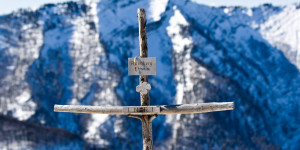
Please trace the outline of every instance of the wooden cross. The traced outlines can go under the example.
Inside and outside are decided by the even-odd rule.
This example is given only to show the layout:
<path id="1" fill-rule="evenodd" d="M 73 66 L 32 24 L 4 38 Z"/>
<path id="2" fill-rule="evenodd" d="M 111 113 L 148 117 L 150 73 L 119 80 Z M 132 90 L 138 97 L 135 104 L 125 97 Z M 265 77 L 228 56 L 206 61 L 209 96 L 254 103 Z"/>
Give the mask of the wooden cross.
<path id="1" fill-rule="evenodd" d="M 148 82 L 148 76 L 144 74 L 139 74 L 140 85 L 136 87 L 137 92 L 140 92 L 141 106 L 95 106 L 73 105 L 54 105 L 54 111 L 57 112 L 88 113 L 106 114 L 117 115 L 127 115 L 130 117 L 136 118 L 141 120 L 142 124 L 143 146 L 143 150 L 153 150 L 152 125 L 152 120 L 156 118 L 157 115 L 180 114 L 187 114 L 202 113 L 219 111 L 232 110 L 234 109 L 234 102 L 205 103 L 189 104 L 167 105 L 154 106 L 150 106 L 150 100 L 148 91 L 152 88 Z M 147 42 L 146 29 L 146 20 L 145 9 L 141 8 L 138 11 L 139 30 L 140 58 L 146 58 L 148 54 Z M 156 69 L 155 72 L 156 75 Z"/>

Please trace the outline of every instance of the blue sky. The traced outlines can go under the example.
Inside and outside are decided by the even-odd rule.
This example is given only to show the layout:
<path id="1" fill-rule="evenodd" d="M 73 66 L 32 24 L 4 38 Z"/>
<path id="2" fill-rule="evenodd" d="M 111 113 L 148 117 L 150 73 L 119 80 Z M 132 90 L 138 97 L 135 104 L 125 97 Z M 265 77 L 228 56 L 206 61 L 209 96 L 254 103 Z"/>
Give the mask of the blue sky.
<path id="1" fill-rule="evenodd" d="M 271 3 L 275 5 L 285 5 L 295 3 L 295 2 L 300 3 L 300 0 L 192 0 L 202 4 L 218 6 L 222 5 L 231 6 L 235 6 L 237 5 L 250 7 L 257 6 L 264 3 Z M 30 8 L 35 9 L 46 3 L 54 3 L 67 1 L 69 0 L 0 0 L 0 14 L 6 14 L 11 12 L 20 8 Z M 78 1 L 80 0 L 76 0 L 74 1 Z"/>
<path id="2" fill-rule="evenodd" d="M 244 6 L 251 7 L 260 5 L 266 3 L 270 3 L 276 5 L 286 5 L 296 3 L 300 3 L 300 0 L 191 0 L 196 2 L 201 3 L 208 5 L 218 6 L 222 5 L 227 6 L 235 6 L 239 5 L 240 6 Z"/>
<path id="3" fill-rule="evenodd" d="M 38 8 L 44 4 L 49 3 L 56 3 L 60 2 L 71 1 L 71 0 L 0 0 L 0 15 L 2 14 L 6 14 L 11 12 L 20 8 L 30 8 L 34 9 Z M 72 0 L 74 1 L 79 1 L 77 0 Z"/>

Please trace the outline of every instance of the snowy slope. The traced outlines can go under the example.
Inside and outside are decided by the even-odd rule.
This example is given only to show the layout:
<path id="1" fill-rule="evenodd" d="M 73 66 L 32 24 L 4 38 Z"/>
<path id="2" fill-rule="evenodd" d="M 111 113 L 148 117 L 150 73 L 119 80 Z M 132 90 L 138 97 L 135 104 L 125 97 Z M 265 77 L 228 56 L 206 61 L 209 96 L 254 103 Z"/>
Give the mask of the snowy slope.
<path id="1" fill-rule="evenodd" d="M 295 5 L 280 7 L 265 5 L 253 8 L 229 7 L 210 7 L 187 1 L 152 0 L 148 1 L 138 0 L 130 1 L 122 0 L 110 1 L 88 0 L 80 2 L 70 2 L 53 5 L 46 5 L 35 11 L 23 10 L 0 17 L 0 106 L 1 120 L 6 121 L 1 127 L 1 133 L 10 134 L 11 139 L 0 138 L 0 145 L 5 149 L 9 149 L 17 143 L 22 143 L 23 148 L 37 149 L 42 140 L 27 140 L 28 133 L 20 134 L 8 131 L 7 126 L 13 126 L 14 130 L 20 128 L 37 133 L 45 127 L 53 129 L 53 133 L 66 134 L 66 139 L 60 139 L 53 134 L 53 141 L 46 142 L 49 149 L 65 148 L 71 145 L 73 149 L 91 148 L 106 149 L 141 149 L 141 128 L 140 121 L 124 116 L 90 115 L 63 113 L 53 113 L 53 104 L 114 105 L 140 105 L 139 94 L 134 90 L 138 82 L 138 76 L 127 76 L 127 58 L 138 56 L 138 24 L 136 14 L 138 8 L 145 8 L 147 12 L 147 26 L 149 57 L 157 57 L 157 75 L 148 77 L 152 88 L 150 92 L 151 105 L 208 102 L 234 101 L 236 106 L 234 111 L 187 115 L 158 116 L 153 122 L 154 147 L 158 149 L 218 149 L 222 148 L 251 149 L 298 149 L 300 138 L 299 105 L 300 107 L 299 45 L 298 38 L 299 6 Z M 66 145 L 62 144 L 64 140 L 70 142 Z M 32 125 L 38 126 L 35 131 Z M 77 145 L 72 142 L 78 141 Z"/>
<path id="2" fill-rule="evenodd" d="M 276 15 L 272 16 L 265 22 L 260 25 L 259 30 L 263 37 L 267 40 L 278 49 L 282 50 L 288 59 L 300 69 L 300 25 L 299 27 L 300 21 L 300 12 L 299 5 L 292 5 L 284 8 L 283 7 L 281 12 Z"/>
<path id="3" fill-rule="evenodd" d="M 252 8 L 247 8 L 235 7 L 223 8 L 225 13 L 231 16 L 237 17 L 260 33 L 264 39 L 265 39 L 273 46 L 282 51 L 289 60 L 295 65 L 299 68 L 300 67 L 299 63 L 299 59 L 300 39 L 300 29 L 299 25 L 300 15 L 300 8 L 299 4 L 292 5 L 283 7 L 273 6 L 270 4 L 266 4 L 261 6 Z"/>

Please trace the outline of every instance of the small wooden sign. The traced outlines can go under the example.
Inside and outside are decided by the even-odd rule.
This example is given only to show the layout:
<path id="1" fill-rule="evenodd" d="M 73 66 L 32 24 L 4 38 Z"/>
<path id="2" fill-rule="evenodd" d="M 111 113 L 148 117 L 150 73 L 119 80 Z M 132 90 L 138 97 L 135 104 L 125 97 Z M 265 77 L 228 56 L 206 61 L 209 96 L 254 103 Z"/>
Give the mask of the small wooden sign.
<path id="1" fill-rule="evenodd" d="M 128 58 L 128 75 L 156 75 L 156 58 Z"/>
<path id="2" fill-rule="evenodd" d="M 158 106 L 132 106 L 128 107 L 124 107 L 123 109 L 123 113 L 159 113 L 160 111 L 160 107 Z"/>

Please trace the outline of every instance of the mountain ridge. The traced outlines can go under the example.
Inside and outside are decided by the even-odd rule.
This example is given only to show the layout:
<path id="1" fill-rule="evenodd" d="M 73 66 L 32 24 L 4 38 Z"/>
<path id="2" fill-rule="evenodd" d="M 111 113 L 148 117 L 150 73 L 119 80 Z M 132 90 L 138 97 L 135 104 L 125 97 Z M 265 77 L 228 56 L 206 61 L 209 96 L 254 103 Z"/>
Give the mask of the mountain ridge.
<path id="1" fill-rule="evenodd" d="M 23 11 L 0 17 L 0 55 L 1 65 L 0 106 L 2 115 L 47 126 L 64 129 L 81 137 L 89 148 L 127 149 L 141 149 L 141 129 L 139 121 L 121 116 L 95 115 L 82 115 L 62 113 L 56 113 L 52 111 L 54 104 L 115 105 L 139 105 L 138 94 L 134 90 L 138 82 L 137 77 L 127 76 L 127 58 L 136 56 L 138 52 L 138 30 L 136 14 L 137 7 L 146 7 L 148 23 L 147 25 L 149 57 L 157 57 L 157 76 L 150 76 L 149 81 L 153 88 L 150 92 L 151 105 L 221 101 L 235 101 L 236 109 L 231 112 L 219 112 L 207 114 L 164 116 L 160 116 L 153 121 L 154 147 L 164 149 L 222 148 L 277 149 L 297 149 L 300 131 L 297 127 L 299 123 L 297 106 L 299 106 L 299 70 L 294 61 L 287 56 L 289 49 L 281 52 L 280 48 L 266 38 L 269 30 L 262 29 L 254 24 L 269 22 L 271 18 L 284 12 L 285 8 L 264 5 L 250 11 L 267 11 L 267 15 L 262 17 L 254 15 L 252 21 L 246 8 L 227 10 L 223 7 L 217 8 L 200 5 L 190 2 L 157 1 L 97 1 L 69 2 L 56 5 L 46 5 L 36 11 L 29 12 Z M 152 11 L 159 5 L 159 13 Z M 293 9 L 295 14 L 299 9 Z M 269 119 L 276 115 L 276 119 Z"/>

